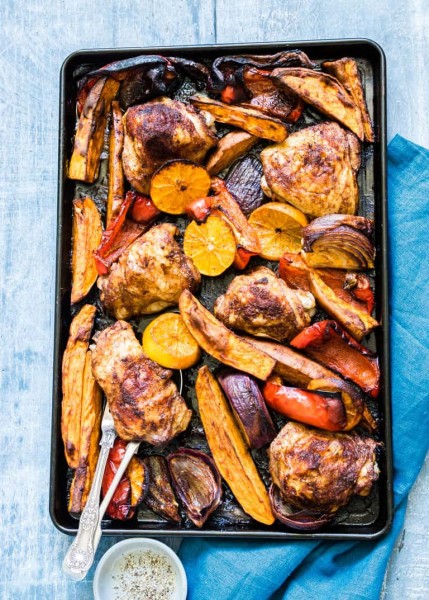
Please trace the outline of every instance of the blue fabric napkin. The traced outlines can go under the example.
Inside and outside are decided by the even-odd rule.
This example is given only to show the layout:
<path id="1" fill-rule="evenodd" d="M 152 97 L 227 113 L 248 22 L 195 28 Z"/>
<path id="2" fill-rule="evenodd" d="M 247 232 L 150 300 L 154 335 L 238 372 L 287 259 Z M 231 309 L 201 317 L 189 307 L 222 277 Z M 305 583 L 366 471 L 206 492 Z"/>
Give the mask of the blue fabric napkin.
<path id="1" fill-rule="evenodd" d="M 429 370 L 429 248 L 427 228 L 429 220 L 429 152 L 397 135 L 388 146 L 388 226 L 390 249 L 391 297 L 391 341 L 395 516 L 392 529 L 386 536 L 375 542 L 318 542 L 314 541 L 272 542 L 234 540 L 185 539 L 179 553 L 188 576 L 189 600 L 281 600 L 310 600 L 318 598 L 367 599 L 375 600 L 379 598 L 387 563 L 403 522 L 408 494 L 419 472 L 428 449 L 429 435 L 429 403 L 426 374 Z"/>

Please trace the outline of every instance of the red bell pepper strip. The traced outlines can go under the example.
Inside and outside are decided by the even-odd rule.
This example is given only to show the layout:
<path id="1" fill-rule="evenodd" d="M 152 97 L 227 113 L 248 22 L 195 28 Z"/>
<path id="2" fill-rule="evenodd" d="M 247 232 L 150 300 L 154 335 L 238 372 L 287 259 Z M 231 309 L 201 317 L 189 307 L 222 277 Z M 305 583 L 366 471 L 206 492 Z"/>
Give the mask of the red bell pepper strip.
<path id="1" fill-rule="evenodd" d="M 111 220 L 110 224 L 103 233 L 100 245 L 94 252 L 94 256 L 97 270 L 100 275 L 107 274 L 110 266 L 111 262 L 105 260 L 116 238 L 124 223 L 128 211 L 131 205 L 134 200 L 134 196 L 133 192 L 127 192 L 125 198 L 115 219 Z"/>
<path id="2" fill-rule="evenodd" d="M 345 408 L 342 399 L 341 393 L 319 392 L 305 390 L 298 388 L 281 385 L 272 381 L 267 381 L 264 386 L 263 391 L 263 395 L 267 403 L 271 408 L 284 415 L 292 419 L 329 431 L 340 431 L 345 427 L 347 420 Z"/>
<path id="3" fill-rule="evenodd" d="M 213 197 L 205 197 L 192 201 L 186 208 L 186 213 L 190 219 L 192 219 L 198 222 L 202 222 L 206 220 L 209 215 L 211 211 L 213 201 Z"/>
<path id="4" fill-rule="evenodd" d="M 342 329 L 336 321 L 330 320 L 324 320 L 311 325 L 298 334 L 290 343 L 292 347 L 302 350 L 313 359 L 357 384 L 362 389 L 373 397 L 377 397 L 379 390 L 380 373 L 378 360 L 369 349 L 363 346 Z"/>
<path id="5" fill-rule="evenodd" d="M 235 256 L 234 260 L 233 265 L 236 269 L 241 270 L 245 269 L 248 265 L 250 258 L 256 254 L 247 250 L 243 248 L 238 247 Z"/>
<path id="6" fill-rule="evenodd" d="M 106 513 L 113 519 L 125 520 L 131 518 L 134 514 L 134 510 L 131 506 L 131 484 L 129 479 L 125 473 L 124 473 L 107 508 Z M 103 498 L 106 494 L 120 465 L 126 450 L 127 443 L 119 438 L 116 438 L 114 445 L 110 450 L 102 482 L 102 492 Z"/>
<path id="7" fill-rule="evenodd" d="M 161 211 L 156 207 L 150 198 L 133 192 L 134 196 L 134 201 L 133 205 L 131 209 L 131 215 L 132 219 L 136 222 L 145 224 L 149 223 L 160 214 Z"/>

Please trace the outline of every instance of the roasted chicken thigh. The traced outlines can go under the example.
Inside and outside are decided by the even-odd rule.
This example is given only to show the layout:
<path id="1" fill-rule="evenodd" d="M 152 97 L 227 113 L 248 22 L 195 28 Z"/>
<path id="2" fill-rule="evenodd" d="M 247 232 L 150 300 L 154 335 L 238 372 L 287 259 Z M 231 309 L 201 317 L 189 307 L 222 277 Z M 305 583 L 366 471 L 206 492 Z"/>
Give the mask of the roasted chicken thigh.
<path id="1" fill-rule="evenodd" d="M 281 341 L 289 340 L 311 323 L 311 317 L 315 309 L 315 300 L 311 293 L 289 288 L 286 283 L 267 267 L 258 267 L 247 274 L 238 276 L 233 279 L 226 292 L 215 301 L 214 312 L 216 317 L 229 327 L 245 331 L 256 336 L 268 337 Z"/>
<path id="2" fill-rule="evenodd" d="M 348 502 L 353 494 L 367 496 L 370 492 L 373 482 L 378 479 L 379 469 L 376 462 L 375 451 L 377 444 L 373 439 L 361 437 L 355 434 L 332 433 L 316 429 L 291 421 L 285 425 L 271 444 L 269 452 L 269 466 L 272 479 L 286 502 L 298 508 L 327 514 L 334 513 Z"/>
<path id="3" fill-rule="evenodd" d="M 154 445 L 167 443 L 174 437 L 186 429 L 192 415 L 171 379 L 172 371 L 165 369 L 146 357 L 130 325 L 123 321 L 119 321 L 97 335 L 95 346 L 92 350 L 92 372 L 105 393 L 118 435 L 124 440 L 145 441 Z"/>
<path id="4" fill-rule="evenodd" d="M 112 265 L 109 275 L 99 277 L 97 284 L 101 291 L 100 298 L 109 313 L 118 319 L 128 319 L 134 316 L 154 313 L 177 304 L 181 293 L 185 288 L 194 291 L 199 287 L 201 277 L 191 259 L 185 255 L 173 237 L 179 232 L 174 224 L 161 224 L 153 227 L 147 232 L 136 240 L 119 258 L 118 262 Z"/>
<path id="5" fill-rule="evenodd" d="M 360 165 L 360 144 L 355 135 L 333 122 L 325 122 L 298 131 L 290 135 L 284 142 L 268 147 L 260 153 L 266 185 L 264 191 L 268 188 L 268 194 L 272 194 L 274 199 L 288 202 L 306 214 L 315 217 L 336 213 L 355 214 L 358 207 L 359 195 L 356 175 Z"/>
<path id="6" fill-rule="evenodd" d="M 208 150 L 217 144 L 217 139 L 204 117 L 205 113 L 199 113 L 190 105 L 165 97 L 161 97 L 145 104 L 129 107 L 123 118 L 125 137 L 122 157 L 124 172 L 127 179 L 136 190 L 145 194 L 149 193 L 150 179 L 155 170 L 168 160 L 175 159 L 186 159 L 198 162 L 202 162 Z"/>

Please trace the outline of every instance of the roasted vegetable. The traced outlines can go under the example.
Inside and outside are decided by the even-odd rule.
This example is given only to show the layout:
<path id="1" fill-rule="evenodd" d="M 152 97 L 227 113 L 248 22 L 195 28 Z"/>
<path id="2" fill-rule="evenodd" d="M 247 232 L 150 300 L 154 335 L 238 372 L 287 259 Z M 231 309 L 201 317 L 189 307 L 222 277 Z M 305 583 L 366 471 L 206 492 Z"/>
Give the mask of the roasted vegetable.
<path id="1" fill-rule="evenodd" d="M 83 299 L 89 292 L 96 280 L 98 275 L 93 253 L 100 244 L 102 233 L 102 225 L 100 215 L 94 202 L 89 196 L 82 199 L 75 199 L 73 202 L 73 223 L 72 270 L 71 299 L 72 304 L 76 303 Z"/>
<path id="2" fill-rule="evenodd" d="M 83 392 L 85 388 L 85 369 L 88 347 L 97 307 L 90 305 L 84 305 L 80 311 L 71 322 L 69 336 L 62 363 L 62 385 L 61 430 L 65 453 L 68 466 L 74 469 L 79 468 L 79 458 L 81 454 L 82 415 L 83 399 Z M 85 398 L 85 403 L 90 402 L 90 398 Z"/>
<path id="3" fill-rule="evenodd" d="M 180 447 L 176 452 L 167 457 L 168 464 L 174 488 L 181 501 L 190 520 L 198 527 L 202 527 L 208 518 L 220 504 L 222 495 L 221 477 L 217 468 L 211 457 L 200 451 Z"/>
<path id="4" fill-rule="evenodd" d="M 346 413 L 346 422 L 341 430 L 348 431 L 354 428 L 362 420 L 365 405 L 362 393 L 359 389 L 344 381 L 340 378 L 335 376 L 324 379 L 318 379 L 310 381 L 307 387 L 308 390 L 313 390 L 331 392 L 341 392 L 341 397 Z"/>
<path id="5" fill-rule="evenodd" d="M 370 142 L 374 142 L 375 138 L 367 106 L 356 62 L 354 59 L 346 57 L 335 61 L 327 61 L 322 64 L 323 69 L 335 77 L 344 87 L 356 105 L 360 110 L 362 117 L 365 141 Z"/>
<path id="6" fill-rule="evenodd" d="M 166 459 L 162 456 L 158 455 L 152 455 L 144 458 L 143 461 L 148 471 L 149 479 L 149 485 L 147 494 L 145 498 L 145 503 L 151 510 L 165 519 L 180 523 L 181 519 L 179 512 L 179 507 L 172 487 Z"/>
<path id="7" fill-rule="evenodd" d="M 261 247 L 258 236 L 243 213 L 238 203 L 228 190 L 223 180 L 217 178 L 213 178 L 211 186 L 216 195 L 213 197 L 211 210 L 211 214 L 220 216 L 230 227 L 234 234 L 236 241 L 238 247 L 243 249 L 252 255 L 256 255 L 260 253 Z"/>
<path id="8" fill-rule="evenodd" d="M 261 163 L 256 156 L 248 155 L 234 163 L 229 171 L 225 180 L 228 191 L 233 195 L 245 216 L 248 217 L 252 211 L 259 207 L 263 203 L 264 195 L 261 186 L 262 167 Z"/>
<path id="9" fill-rule="evenodd" d="M 132 220 L 138 223 L 147 224 L 154 220 L 160 213 L 150 198 L 145 196 L 136 194 L 135 199 L 132 206 L 131 213 Z"/>
<path id="10" fill-rule="evenodd" d="M 107 274 L 112 263 L 119 257 L 116 254 L 113 259 L 111 255 L 114 248 L 118 246 L 117 242 L 120 232 L 124 225 L 127 213 L 135 198 L 136 192 L 128 191 L 117 215 L 110 223 L 102 235 L 100 243 L 98 247 L 94 252 L 95 261 L 97 270 L 100 275 Z"/>
<path id="11" fill-rule="evenodd" d="M 338 297 L 358 309 L 363 310 L 370 314 L 372 313 L 375 303 L 374 296 L 369 279 L 365 274 L 335 269 L 317 269 L 317 273 L 322 279 L 334 292 Z M 309 275 L 310 269 L 303 257 L 295 254 L 285 253 L 280 260 L 279 267 L 279 275 L 291 288 L 306 291 L 310 291 Z"/>
<path id="12" fill-rule="evenodd" d="M 326 430 L 331 431 L 341 431 L 346 424 L 346 414 L 340 393 L 311 392 L 300 388 L 284 386 L 278 378 L 274 378 L 269 380 L 264 384 L 263 395 L 268 405 L 276 411 L 294 420 Z"/>
<path id="13" fill-rule="evenodd" d="M 373 397 L 377 397 L 379 390 L 380 373 L 378 360 L 371 351 L 360 344 L 354 339 L 334 321 L 326 320 L 315 323 L 298 334 L 290 343 L 294 347 L 303 351 L 312 358 L 337 372 L 347 379 L 351 380 Z"/>
<path id="14" fill-rule="evenodd" d="M 282 67 L 291 67 L 302 66 L 310 68 L 316 66 L 309 59 L 305 53 L 299 50 L 281 52 L 271 55 L 250 55 L 228 56 L 218 57 L 213 61 L 210 73 L 209 86 L 210 91 L 216 93 L 221 93 L 223 102 L 239 102 L 251 97 L 252 93 L 247 88 L 243 78 L 243 74 L 248 67 L 254 67 L 264 69 L 271 69 Z"/>
<path id="15" fill-rule="evenodd" d="M 264 399 L 255 379 L 245 373 L 229 370 L 223 370 L 217 378 L 230 404 L 238 425 L 245 440 L 248 446 L 253 449 L 258 449 L 270 443 L 276 435 L 276 431 L 268 411 L 266 407 Z"/>
<path id="16" fill-rule="evenodd" d="M 241 106 L 255 109 L 260 111 L 269 116 L 280 119 L 289 123 L 295 123 L 300 117 L 304 108 L 304 102 L 293 93 L 288 93 L 278 88 L 271 79 L 269 71 L 252 68 L 245 68 L 243 76 L 243 80 L 246 87 L 252 96 L 249 100 L 241 103 Z"/>
<path id="17" fill-rule="evenodd" d="M 113 496 L 107 508 L 106 513 L 110 518 L 120 520 L 126 520 L 131 519 L 134 515 L 137 507 L 143 500 L 146 494 L 149 481 L 145 465 L 139 458 L 134 456 L 131 460 L 117 487 Z M 110 451 L 103 478 L 102 485 L 102 495 L 105 496 L 123 459 L 127 446 L 127 442 L 117 437 L 114 444 Z"/>
<path id="18" fill-rule="evenodd" d="M 111 102 L 116 96 L 120 83 L 108 77 L 97 81 L 91 89 L 86 99 L 77 127 L 74 143 L 73 153 L 70 161 L 68 173 L 69 178 L 91 183 L 95 181 L 98 176 L 101 152 L 103 145 L 107 118 Z"/>
<path id="19" fill-rule="evenodd" d="M 329 215 L 315 219 L 303 229 L 304 257 L 308 267 L 319 268 L 358 269 L 372 269 L 374 265 L 375 250 L 371 240 L 373 225 L 372 221 L 364 217 L 347 215 Z"/>
<path id="20" fill-rule="evenodd" d="M 309 273 L 310 289 L 319 304 L 323 309 L 343 326 L 353 337 L 359 341 L 376 328 L 379 324 L 375 319 L 364 310 L 358 308 L 346 302 L 336 295 L 334 291 L 328 286 L 316 272 L 310 271 Z"/>
<path id="21" fill-rule="evenodd" d="M 312 379 L 335 377 L 333 372 L 290 348 L 276 343 L 250 338 L 244 338 L 256 348 L 265 353 L 275 360 L 275 365 L 273 373 L 280 376 L 287 382 L 293 385 L 306 388 Z"/>
<path id="22" fill-rule="evenodd" d="M 280 88 L 294 92 L 307 103 L 313 106 L 324 114 L 338 121 L 350 129 L 360 140 L 364 140 L 363 124 L 361 112 L 342 85 L 332 76 L 304 68 L 288 68 L 286 69 L 277 69 L 272 72 L 272 76 L 275 82 Z"/>
<path id="23" fill-rule="evenodd" d="M 199 370 L 195 387 L 200 415 L 209 446 L 216 464 L 222 476 L 229 486 L 236 499 L 246 513 L 256 520 L 267 525 L 273 524 L 274 520 L 267 491 L 232 414 L 230 407 L 217 382 L 206 366 Z"/>
<path id="24" fill-rule="evenodd" d="M 85 506 L 91 487 L 98 459 L 99 453 L 100 430 L 102 407 L 102 401 L 101 390 L 96 381 L 92 373 L 91 364 L 91 351 L 86 352 L 84 371 L 81 404 L 81 415 L 80 419 L 81 423 L 78 466 L 75 472 L 70 491 L 70 495 L 68 508 L 70 513 L 80 513 Z"/>
<path id="25" fill-rule="evenodd" d="M 108 191 L 106 215 L 106 224 L 108 226 L 112 218 L 116 218 L 124 198 L 124 176 L 122 164 L 122 154 L 124 139 L 124 130 L 122 120 L 122 112 L 117 101 L 112 101 L 111 106 L 111 116 L 112 114 L 109 145 L 108 182 Z"/>
<path id="26" fill-rule="evenodd" d="M 202 111 L 207 111 L 213 116 L 215 120 L 233 126 L 240 128 L 255 136 L 274 141 L 279 142 L 283 141 L 287 136 L 288 132 L 286 127 L 280 120 L 271 118 L 255 110 L 236 106 L 232 106 L 209 98 L 198 93 L 190 98 L 192 104 Z"/>
<path id="27" fill-rule="evenodd" d="M 322 514 L 308 510 L 299 510 L 293 509 L 284 500 L 278 487 L 272 483 L 269 490 L 269 494 L 273 513 L 280 522 L 295 530 L 313 531 L 317 530 L 326 525 L 332 520 L 333 514 Z"/>
<path id="28" fill-rule="evenodd" d="M 266 380 L 273 370 L 276 361 L 260 350 L 256 348 L 248 341 L 230 331 L 206 309 L 196 299 L 188 290 L 183 290 L 179 300 L 179 307 L 181 315 L 189 330 L 203 350 L 224 364 L 248 373 L 262 380 Z"/>
<path id="29" fill-rule="evenodd" d="M 216 149 L 214 151 L 210 156 L 206 164 L 206 168 L 211 175 L 216 175 L 229 166 L 237 159 L 247 152 L 251 148 L 255 145 L 258 140 L 258 138 L 245 131 L 232 131 L 224 136 L 219 142 Z"/>

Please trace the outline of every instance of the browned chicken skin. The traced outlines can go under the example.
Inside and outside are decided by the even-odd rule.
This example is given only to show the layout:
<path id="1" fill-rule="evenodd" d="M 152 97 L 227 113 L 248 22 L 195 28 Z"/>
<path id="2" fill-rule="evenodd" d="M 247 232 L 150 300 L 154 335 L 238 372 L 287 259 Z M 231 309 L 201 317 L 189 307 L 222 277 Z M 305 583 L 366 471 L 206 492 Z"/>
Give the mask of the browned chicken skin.
<path id="1" fill-rule="evenodd" d="M 354 434 L 332 433 L 315 429 L 290 421 L 285 425 L 271 445 L 269 452 L 271 477 L 286 502 L 300 509 L 307 509 L 319 512 L 334 513 L 348 502 L 353 494 L 367 496 L 370 492 L 373 483 L 378 478 L 379 470 L 375 457 L 376 442 L 369 438 L 363 438 Z"/>
<path id="2" fill-rule="evenodd" d="M 267 267 L 258 267 L 247 274 L 238 276 L 233 279 L 226 292 L 216 300 L 214 307 L 214 313 L 223 323 L 229 327 L 242 330 L 257 336 L 268 337 L 281 341 L 289 340 L 300 331 L 310 324 L 312 314 L 314 313 L 315 301 L 311 293 L 291 289 Z"/>
<path id="3" fill-rule="evenodd" d="M 108 275 L 99 277 L 97 284 L 101 291 L 100 298 L 109 313 L 119 319 L 127 319 L 131 317 L 154 313 L 177 304 L 181 293 L 185 288 L 194 291 L 199 287 L 201 277 L 191 259 L 185 256 L 174 237 L 179 232 L 174 224 L 161 224 L 153 227 L 133 243 L 120 257 L 118 262 L 113 265 Z"/>
<path id="4" fill-rule="evenodd" d="M 125 135 L 122 159 L 125 176 L 137 191 L 145 194 L 149 193 L 150 179 L 155 170 L 168 160 L 173 159 L 186 159 L 198 162 L 202 162 L 208 150 L 217 144 L 217 139 L 202 116 L 191 106 L 166 97 L 162 97 L 144 104 L 130 107 L 123 117 Z"/>
<path id="5" fill-rule="evenodd" d="M 260 153 L 266 183 L 276 199 L 288 202 L 306 214 L 315 217 L 336 213 L 355 214 L 358 208 L 359 196 L 356 174 L 360 166 L 360 144 L 355 135 L 333 122 L 325 122 L 298 131 L 290 135 L 284 142 L 268 147 Z"/>
<path id="6" fill-rule="evenodd" d="M 124 440 L 145 441 L 154 445 L 166 443 L 187 428 L 191 417 L 191 412 L 180 395 L 174 383 L 170 379 L 172 371 L 165 369 L 146 357 L 129 324 L 123 321 L 118 321 L 112 326 L 102 331 L 97 337 L 95 346 L 92 350 L 92 372 L 106 395 L 118 435 Z"/>

